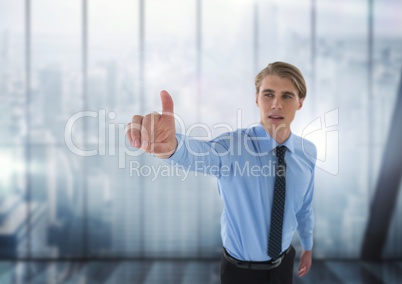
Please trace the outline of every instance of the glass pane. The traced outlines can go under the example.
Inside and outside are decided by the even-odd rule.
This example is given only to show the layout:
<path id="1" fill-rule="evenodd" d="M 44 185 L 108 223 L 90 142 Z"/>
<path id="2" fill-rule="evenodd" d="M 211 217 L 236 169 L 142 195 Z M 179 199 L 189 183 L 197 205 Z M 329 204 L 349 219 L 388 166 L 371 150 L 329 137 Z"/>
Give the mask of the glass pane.
<path id="1" fill-rule="evenodd" d="M 396 106 L 396 99 L 398 94 L 398 90 L 402 81 L 402 19 L 399 12 L 402 10 L 402 1 L 389 0 L 387 1 L 379 1 L 375 3 L 374 18 L 374 39 L 373 54 L 374 58 L 373 67 L 373 93 L 372 108 L 369 112 L 373 114 L 372 124 L 374 150 L 370 151 L 373 167 L 373 171 L 372 182 L 373 186 L 377 186 L 378 176 L 382 165 L 382 161 L 386 148 L 386 144 L 391 133 L 400 133 L 400 126 L 394 122 L 396 112 L 400 113 L 400 106 Z M 388 233 L 388 237 L 384 253 L 384 257 L 391 258 L 399 258 L 402 254 L 402 246 L 400 241 L 402 237 L 402 183 L 400 184 L 398 197 Z"/>
<path id="2" fill-rule="evenodd" d="M 142 86 L 144 103 L 144 113 L 161 110 L 161 104 L 159 94 L 162 89 L 168 90 L 174 99 L 175 110 L 186 123 L 191 123 L 195 118 L 196 108 L 195 104 L 197 91 L 196 78 L 196 1 L 183 1 L 177 0 L 171 1 L 151 0 L 145 2 L 144 81 Z M 202 199 L 198 199 L 199 194 L 194 190 L 194 184 L 188 178 L 182 183 L 176 175 L 168 174 L 164 176 L 157 174 L 154 180 L 152 175 L 143 177 L 143 188 L 138 189 L 143 192 L 144 252 L 145 256 L 184 257 L 197 256 L 197 248 L 199 244 L 199 222 L 198 209 Z M 139 169 L 152 169 L 173 169 L 168 165 L 164 165 L 163 162 L 149 156 L 145 156 Z"/>
<path id="3" fill-rule="evenodd" d="M 26 200 L 26 179 L 25 174 L 26 170 L 25 165 L 25 152 L 23 147 L 18 146 L 12 147 L 13 146 L 5 147 L 0 146 L 0 151 L 0 237 L 0 256 L 6 258 L 23 257 L 27 255 L 28 243 L 28 236 L 27 232 L 28 228 L 27 220 L 28 208 Z"/>
<path id="4" fill-rule="evenodd" d="M 396 97 L 401 77 L 401 66 L 402 58 L 401 54 L 402 38 L 401 34 L 402 28 L 402 21 L 396 12 L 402 5 L 399 1 L 387 0 L 389 1 L 382 1 L 375 5 L 374 18 L 374 39 L 373 54 L 374 58 L 373 67 L 373 92 L 372 109 L 370 111 L 376 119 L 372 119 L 373 142 L 374 148 L 372 153 L 373 173 L 378 173 L 381 163 L 384 145 L 388 137 L 389 131 L 393 131 L 392 119 L 395 109 Z M 377 175 L 371 176 L 371 182 L 376 183 Z"/>
<path id="5" fill-rule="evenodd" d="M 367 78 L 368 50 L 367 1 L 316 1 L 316 76 L 315 88 L 316 92 L 315 108 L 314 113 L 319 123 L 306 138 L 315 141 L 318 151 L 318 156 L 316 176 L 316 209 L 315 250 L 317 256 L 334 257 L 358 257 L 365 227 L 369 203 L 368 199 L 367 170 L 365 166 L 367 159 L 367 148 L 364 142 L 368 134 L 367 129 L 367 104 L 368 82 Z M 356 167 L 354 161 L 360 161 L 360 166 Z"/>
<path id="6" fill-rule="evenodd" d="M 0 97 L 0 145 L 14 145 L 15 143 L 22 144 L 26 137 L 27 130 L 25 126 L 26 122 L 26 104 L 25 59 L 25 50 L 24 1 L 2 0 L 0 2 Z"/>
<path id="7" fill-rule="evenodd" d="M 31 255 L 35 257 L 54 257 L 83 256 L 85 221 L 84 208 L 85 206 L 83 197 L 84 195 L 83 178 L 86 174 L 86 170 L 83 166 L 83 159 L 72 153 L 67 149 L 63 147 L 51 146 L 30 146 L 31 156 L 30 167 L 31 203 L 30 207 L 31 225 Z"/>
<path id="8" fill-rule="evenodd" d="M 166 89 L 173 97 L 175 105 L 175 109 L 185 120 L 192 119 L 195 111 L 194 98 L 196 91 L 196 18 L 196 0 L 189 1 L 173 0 L 175 1 L 152 0 L 147 0 L 145 6 L 145 26 L 144 59 L 145 63 L 143 88 L 144 92 L 145 108 L 144 112 L 156 110 L 161 110 L 161 104 L 159 94 L 162 89 Z"/>
<path id="9" fill-rule="evenodd" d="M 208 1 L 202 1 L 202 63 L 200 109 L 203 123 L 208 125 L 215 135 L 240 127 L 246 127 L 258 120 L 258 113 L 255 103 L 254 78 L 255 74 L 253 47 L 253 4 L 248 1 Z M 227 125 L 227 127 L 212 127 L 220 123 Z M 242 117 L 238 119 L 238 109 Z"/>
<path id="10" fill-rule="evenodd" d="M 139 75 L 138 61 L 139 55 L 138 49 L 139 41 L 139 1 L 127 1 L 123 0 L 113 1 L 102 0 L 100 1 L 89 1 L 88 13 L 88 27 L 89 31 L 88 46 L 88 60 L 89 64 L 88 75 L 88 102 L 87 109 L 98 113 L 103 110 L 108 114 L 111 112 L 118 112 L 124 122 L 130 119 L 133 114 L 139 112 L 139 96 L 138 89 L 140 76 Z M 99 137 L 99 127 L 96 120 L 88 119 L 88 130 L 87 134 L 89 138 L 88 142 L 91 146 L 100 144 Z"/>
<path id="11" fill-rule="evenodd" d="M 138 158 L 126 156 L 124 153 L 119 153 L 119 149 L 124 149 L 116 147 L 106 155 L 87 158 L 88 168 L 87 184 L 88 188 L 88 227 L 89 255 L 94 256 L 139 256 L 143 248 L 143 220 L 145 213 L 143 215 L 144 205 L 141 201 L 142 198 L 140 189 L 143 184 L 143 178 L 140 176 L 133 176 L 130 165 L 134 165 L 139 164 Z M 136 166 L 132 166 L 134 172 Z M 116 151 L 114 155 L 112 151 Z"/>
<path id="12" fill-rule="evenodd" d="M 59 2 L 48 0 L 32 1 L 31 10 L 31 17 L 32 49 L 30 53 L 32 60 L 32 70 L 31 79 L 32 83 L 31 113 L 30 119 L 32 127 L 30 131 L 32 144 L 65 144 L 64 135 L 64 127 L 69 118 L 83 108 L 82 91 L 82 16 L 81 12 L 82 4 L 80 0 Z"/>
<path id="13" fill-rule="evenodd" d="M 88 227 L 89 255 L 94 256 L 102 256 L 106 255 L 117 256 L 139 256 L 142 249 L 141 236 L 141 201 L 138 188 L 141 183 L 137 180 L 130 179 L 128 168 L 130 158 L 124 153 L 133 149 L 127 148 L 124 127 L 134 114 L 140 111 L 139 105 L 140 97 L 138 90 L 140 75 L 138 65 L 139 54 L 138 50 L 139 42 L 139 1 L 127 1 L 123 0 L 113 1 L 88 1 L 88 26 L 89 30 L 88 45 L 88 109 L 94 117 L 85 118 L 88 124 L 88 150 L 95 150 L 96 156 L 85 158 L 88 164 L 87 186 L 88 192 Z"/>

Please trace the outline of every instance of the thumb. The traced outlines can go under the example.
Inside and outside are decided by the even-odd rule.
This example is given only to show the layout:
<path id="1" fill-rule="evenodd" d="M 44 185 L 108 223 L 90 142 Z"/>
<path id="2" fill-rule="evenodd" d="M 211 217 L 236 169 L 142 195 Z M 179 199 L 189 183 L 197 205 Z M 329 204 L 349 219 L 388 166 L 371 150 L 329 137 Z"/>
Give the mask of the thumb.
<path id="1" fill-rule="evenodd" d="M 162 115 L 173 115 L 174 109 L 174 105 L 173 100 L 169 93 L 167 92 L 168 91 L 162 90 L 160 94 L 162 105 Z"/>

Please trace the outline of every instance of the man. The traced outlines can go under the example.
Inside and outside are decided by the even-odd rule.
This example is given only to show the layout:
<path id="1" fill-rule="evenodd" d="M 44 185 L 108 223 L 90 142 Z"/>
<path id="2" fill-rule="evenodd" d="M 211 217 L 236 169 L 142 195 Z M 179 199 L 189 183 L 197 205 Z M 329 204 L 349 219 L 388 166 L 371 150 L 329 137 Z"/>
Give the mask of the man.
<path id="1" fill-rule="evenodd" d="M 281 62 L 270 63 L 256 77 L 256 104 L 259 109 L 261 121 L 256 126 L 224 134 L 210 141 L 202 141 L 176 133 L 173 112 L 173 100 L 166 91 L 161 91 L 162 114 L 154 112 L 145 116 L 135 115 L 129 125 L 128 137 L 131 145 L 168 161 L 172 161 L 191 170 L 202 171 L 217 177 L 219 192 L 224 204 L 221 220 L 221 234 L 223 245 L 223 254 L 221 262 L 221 283 L 293 283 L 293 265 L 296 251 L 290 244 L 297 228 L 303 249 L 297 274 L 302 277 L 308 273 L 312 260 L 311 252 L 313 243 L 313 221 L 312 202 L 314 187 L 314 176 L 316 149 L 313 144 L 292 133 L 290 127 L 297 110 L 301 109 L 306 96 L 306 85 L 302 74 L 295 66 Z"/>

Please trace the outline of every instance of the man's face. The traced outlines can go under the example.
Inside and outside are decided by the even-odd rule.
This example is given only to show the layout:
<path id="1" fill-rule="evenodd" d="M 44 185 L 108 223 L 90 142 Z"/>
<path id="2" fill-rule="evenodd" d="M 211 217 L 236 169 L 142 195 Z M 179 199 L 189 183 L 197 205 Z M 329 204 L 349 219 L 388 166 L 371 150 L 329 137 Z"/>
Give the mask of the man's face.
<path id="1" fill-rule="evenodd" d="M 305 98 L 299 99 L 299 93 L 297 89 L 293 84 L 290 79 L 280 77 L 276 75 L 267 75 L 262 81 L 257 95 L 256 93 L 256 103 L 260 111 L 261 122 L 266 130 L 272 135 L 272 133 L 276 133 L 285 129 L 290 129 L 290 125 L 294 118 L 296 111 L 301 108 Z"/>

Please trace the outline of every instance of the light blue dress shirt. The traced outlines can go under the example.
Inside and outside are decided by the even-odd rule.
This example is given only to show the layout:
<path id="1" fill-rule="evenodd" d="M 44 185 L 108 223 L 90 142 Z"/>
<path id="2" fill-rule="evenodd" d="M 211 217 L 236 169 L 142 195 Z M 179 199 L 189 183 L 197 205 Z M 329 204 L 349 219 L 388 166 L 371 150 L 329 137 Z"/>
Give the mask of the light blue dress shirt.
<path id="1" fill-rule="evenodd" d="M 175 153 L 165 161 L 181 167 L 185 170 L 190 170 L 216 176 L 218 181 L 218 190 L 224 205 L 221 217 L 221 236 L 223 245 L 230 255 L 240 260 L 249 261 L 265 261 L 270 260 L 268 253 L 268 242 L 276 165 L 275 148 L 279 145 L 266 131 L 261 124 L 248 128 L 226 133 L 210 141 L 203 141 L 179 134 L 175 134 L 179 144 Z M 286 195 L 282 242 L 282 251 L 286 250 L 290 245 L 296 229 L 298 230 L 300 241 L 304 250 L 311 250 L 313 245 L 313 230 L 314 220 L 312 206 L 316 152 L 314 144 L 292 133 L 283 144 L 288 148 L 285 155 L 286 167 Z"/>

